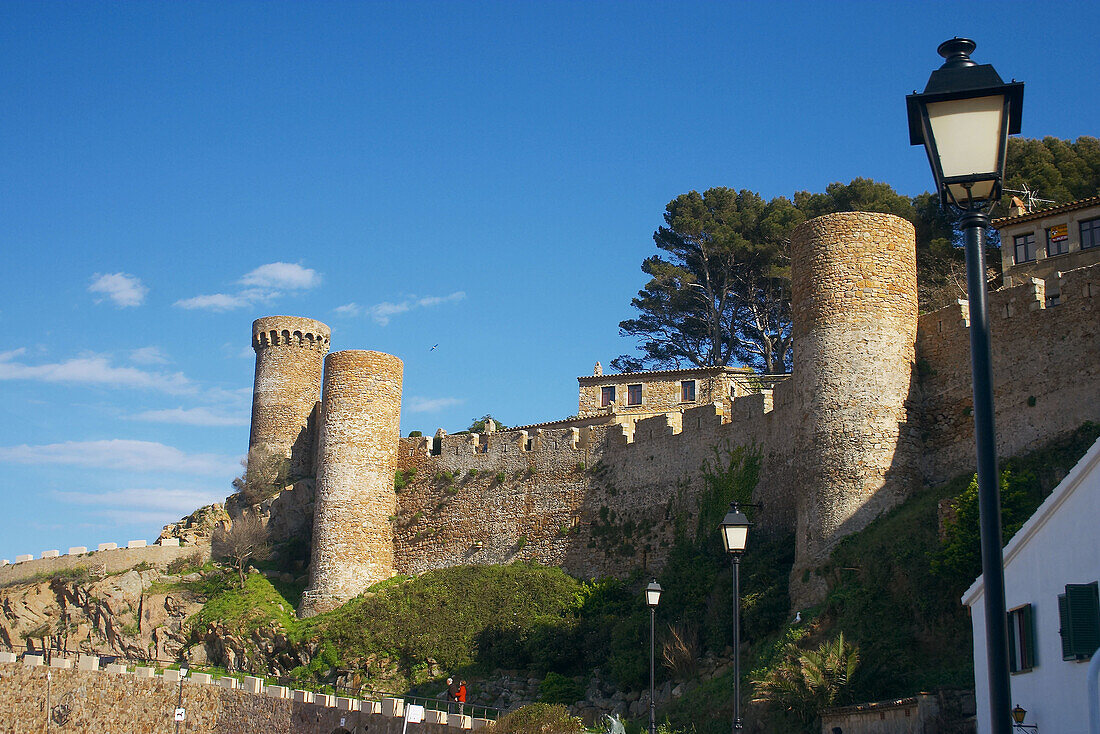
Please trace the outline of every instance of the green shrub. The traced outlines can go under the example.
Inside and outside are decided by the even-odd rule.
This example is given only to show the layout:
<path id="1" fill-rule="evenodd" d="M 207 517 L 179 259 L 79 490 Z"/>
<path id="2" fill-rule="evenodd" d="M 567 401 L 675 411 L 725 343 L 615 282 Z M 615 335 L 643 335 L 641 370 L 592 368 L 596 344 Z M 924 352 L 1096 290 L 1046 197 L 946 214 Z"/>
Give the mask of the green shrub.
<path id="1" fill-rule="evenodd" d="M 586 468 L 586 466 L 585 462 L 578 462 L 575 467 L 576 471 L 579 472 L 584 472 Z"/>
<path id="2" fill-rule="evenodd" d="M 412 430 L 408 435 L 408 437 L 422 437 L 423 435 L 422 431 L 416 430 Z"/>
<path id="3" fill-rule="evenodd" d="M 495 475 L 496 482 L 501 484 L 505 481 L 506 475 L 504 471 L 500 471 Z"/>
<path id="4" fill-rule="evenodd" d="M 584 699 L 584 688 L 578 681 L 552 671 L 547 673 L 544 679 L 539 685 L 539 701 L 543 703 L 571 705 Z"/>
<path id="5" fill-rule="evenodd" d="M 478 475 L 478 471 L 476 468 L 472 468 L 467 471 L 467 476 L 471 478 L 475 477 Z"/>
<path id="6" fill-rule="evenodd" d="M 504 715 L 486 729 L 487 734 L 584 734 L 585 728 L 581 720 L 569 715 L 567 709 L 559 704 L 535 703 Z"/>

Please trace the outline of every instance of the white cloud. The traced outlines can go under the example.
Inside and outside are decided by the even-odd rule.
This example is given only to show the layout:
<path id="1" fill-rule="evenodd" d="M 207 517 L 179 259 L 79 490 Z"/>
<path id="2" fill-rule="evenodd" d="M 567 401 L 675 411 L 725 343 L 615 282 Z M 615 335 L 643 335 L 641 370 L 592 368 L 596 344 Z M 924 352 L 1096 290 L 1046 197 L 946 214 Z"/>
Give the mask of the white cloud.
<path id="1" fill-rule="evenodd" d="M 334 312 L 341 315 L 352 316 L 358 315 L 361 311 L 361 307 L 356 302 L 352 302 L 335 308 Z"/>
<path id="2" fill-rule="evenodd" d="M 370 306 L 366 310 L 374 321 L 380 325 L 384 326 L 388 324 L 391 317 L 407 312 L 415 308 L 437 306 L 442 304 L 460 301 L 465 298 L 465 292 L 457 291 L 445 296 L 435 296 L 419 297 L 411 296 L 398 303 L 386 301 Z M 347 304 L 356 307 L 356 314 L 359 307 L 355 304 Z"/>
<path id="3" fill-rule="evenodd" d="M 243 295 L 218 294 L 201 295 L 176 301 L 174 305 L 178 307 L 190 310 L 196 309 L 216 311 L 226 311 L 244 307 L 250 304 L 250 300 Z"/>
<path id="4" fill-rule="evenodd" d="M 411 396 L 406 400 L 405 409 L 410 412 L 437 412 L 443 409 L 459 405 L 464 402 L 462 399 L 449 397 L 437 398 L 427 398 L 415 396 Z"/>
<path id="5" fill-rule="evenodd" d="M 298 264 L 276 262 L 260 266 L 243 276 L 239 281 L 241 285 L 267 290 L 287 289 L 292 290 L 301 290 L 314 288 L 320 284 L 321 276 L 314 269 L 305 268 Z"/>
<path id="6" fill-rule="evenodd" d="M 120 272 L 111 274 L 94 273 L 92 282 L 88 287 L 89 292 L 103 295 L 119 307 L 131 307 L 141 305 L 149 289 L 141 283 L 140 278 Z M 97 303 L 103 299 L 97 299 Z"/>
<path id="7" fill-rule="evenodd" d="M 169 361 L 166 354 L 160 348 L 153 346 L 147 346 L 130 351 L 130 358 L 134 363 L 147 365 L 156 364 L 164 364 Z"/>
<path id="8" fill-rule="evenodd" d="M 230 456 L 213 454 L 188 454 L 174 447 L 155 442 L 119 439 L 78 441 L 32 446 L 27 444 L 0 448 L 0 462 L 33 465 L 68 465 L 137 472 L 168 472 L 191 475 L 203 475 L 233 477 L 239 469 L 239 459 Z"/>
<path id="9" fill-rule="evenodd" d="M 132 416 L 133 420 L 148 422 L 198 426 L 222 427 L 227 426 L 249 426 L 249 419 L 246 414 L 228 415 L 214 411 L 205 407 L 200 407 L 187 409 L 181 408 L 146 411 Z"/>
<path id="10" fill-rule="evenodd" d="M 159 488 L 139 489 L 135 488 L 100 492 L 70 491 L 52 491 L 52 496 L 65 503 L 95 507 L 117 507 L 127 522 L 134 522 L 134 512 L 133 508 L 153 509 L 170 512 L 177 516 L 188 514 L 198 508 L 216 502 L 222 502 L 231 490 L 199 489 L 175 489 Z M 163 517 L 163 513 L 158 513 L 157 517 Z M 104 514 L 113 512 L 109 509 Z"/>
<path id="11" fill-rule="evenodd" d="M 195 310 L 226 311 L 241 308 L 258 303 L 266 303 L 281 297 L 284 291 L 299 291 L 311 289 L 321 284 L 321 275 L 312 269 L 291 263 L 276 262 L 259 266 L 240 278 L 237 283 L 244 288 L 236 293 L 220 293 L 200 295 L 176 301 L 174 305 L 181 308 Z"/>
<path id="12" fill-rule="evenodd" d="M 174 394 L 192 393 L 197 389 L 192 382 L 181 373 L 166 373 L 147 371 L 134 367 L 121 367 L 112 365 L 106 355 L 90 354 L 55 363 L 30 365 L 12 360 L 25 354 L 25 349 L 21 349 L 0 353 L 0 380 L 11 380 L 20 379 L 56 383 L 87 384 L 152 389 Z"/>

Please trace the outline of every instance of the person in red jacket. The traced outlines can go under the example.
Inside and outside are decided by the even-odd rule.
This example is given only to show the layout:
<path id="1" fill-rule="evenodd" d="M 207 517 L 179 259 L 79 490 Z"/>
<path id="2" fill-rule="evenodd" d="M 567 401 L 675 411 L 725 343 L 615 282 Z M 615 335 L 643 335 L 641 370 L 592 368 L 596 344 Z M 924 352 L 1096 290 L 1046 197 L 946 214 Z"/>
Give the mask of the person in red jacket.
<path id="1" fill-rule="evenodd" d="M 463 679 L 458 687 L 457 700 L 459 704 L 459 714 L 464 716 L 464 705 L 466 701 L 467 693 L 467 682 Z"/>

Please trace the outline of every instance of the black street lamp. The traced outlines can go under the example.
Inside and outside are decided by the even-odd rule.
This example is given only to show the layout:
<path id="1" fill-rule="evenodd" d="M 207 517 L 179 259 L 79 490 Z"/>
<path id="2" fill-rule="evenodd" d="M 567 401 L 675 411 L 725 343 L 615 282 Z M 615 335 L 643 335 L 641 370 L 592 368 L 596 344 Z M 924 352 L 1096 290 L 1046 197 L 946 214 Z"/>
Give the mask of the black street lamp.
<path id="1" fill-rule="evenodd" d="M 739 571 L 740 559 L 746 547 L 748 531 L 751 524 L 745 515 L 734 501 L 720 525 L 724 548 L 731 559 L 733 595 L 734 674 L 734 690 L 733 729 L 734 734 L 742 730 L 743 726 L 740 711 L 740 619 Z"/>
<path id="2" fill-rule="evenodd" d="M 658 605 L 662 590 L 655 577 L 645 590 L 646 602 L 651 611 L 650 660 L 650 695 L 649 699 L 650 719 L 650 724 L 649 728 L 650 734 L 656 734 L 654 689 L 655 685 L 655 610 Z"/>
<path id="3" fill-rule="evenodd" d="M 911 145 L 925 145 L 942 205 L 958 209 L 966 252 L 977 467 L 991 725 L 993 734 L 1011 734 L 1008 648 L 998 476 L 995 442 L 990 339 L 984 262 L 983 231 L 990 223 L 988 208 L 997 201 L 1001 192 L 1008 135 L 1020 132 L 1023 84 L 1015 81 L 1005 84 L 991 65 L 978 65 L 968 57 L 977 45 L 970 39 L 955 38 L 941 44 L 937 50 L 946 62 L 932 74 L 923 93 L 906 96 Z"/>

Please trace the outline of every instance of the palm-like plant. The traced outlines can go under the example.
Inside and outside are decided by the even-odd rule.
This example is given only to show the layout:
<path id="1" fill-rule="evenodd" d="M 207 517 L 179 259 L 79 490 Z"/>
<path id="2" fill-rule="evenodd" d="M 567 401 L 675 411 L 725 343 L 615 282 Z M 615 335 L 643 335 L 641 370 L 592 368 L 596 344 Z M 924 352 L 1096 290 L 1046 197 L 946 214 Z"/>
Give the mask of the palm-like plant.
<path id="1" fill-rule="evenodd" d="M 836 704 L 849 685 L 859 663 L 858 647 L 846 642 L 842 633 L 835 638 L 822 644 L 815 650 L 803 650 L 793 643 L 788 644 L 780 661 L 760 679 L 756 681 L 754 701 L 768 704 L 789 712 L 798 719 L 806 730 L 810 730 L 822 710 Z"/>

